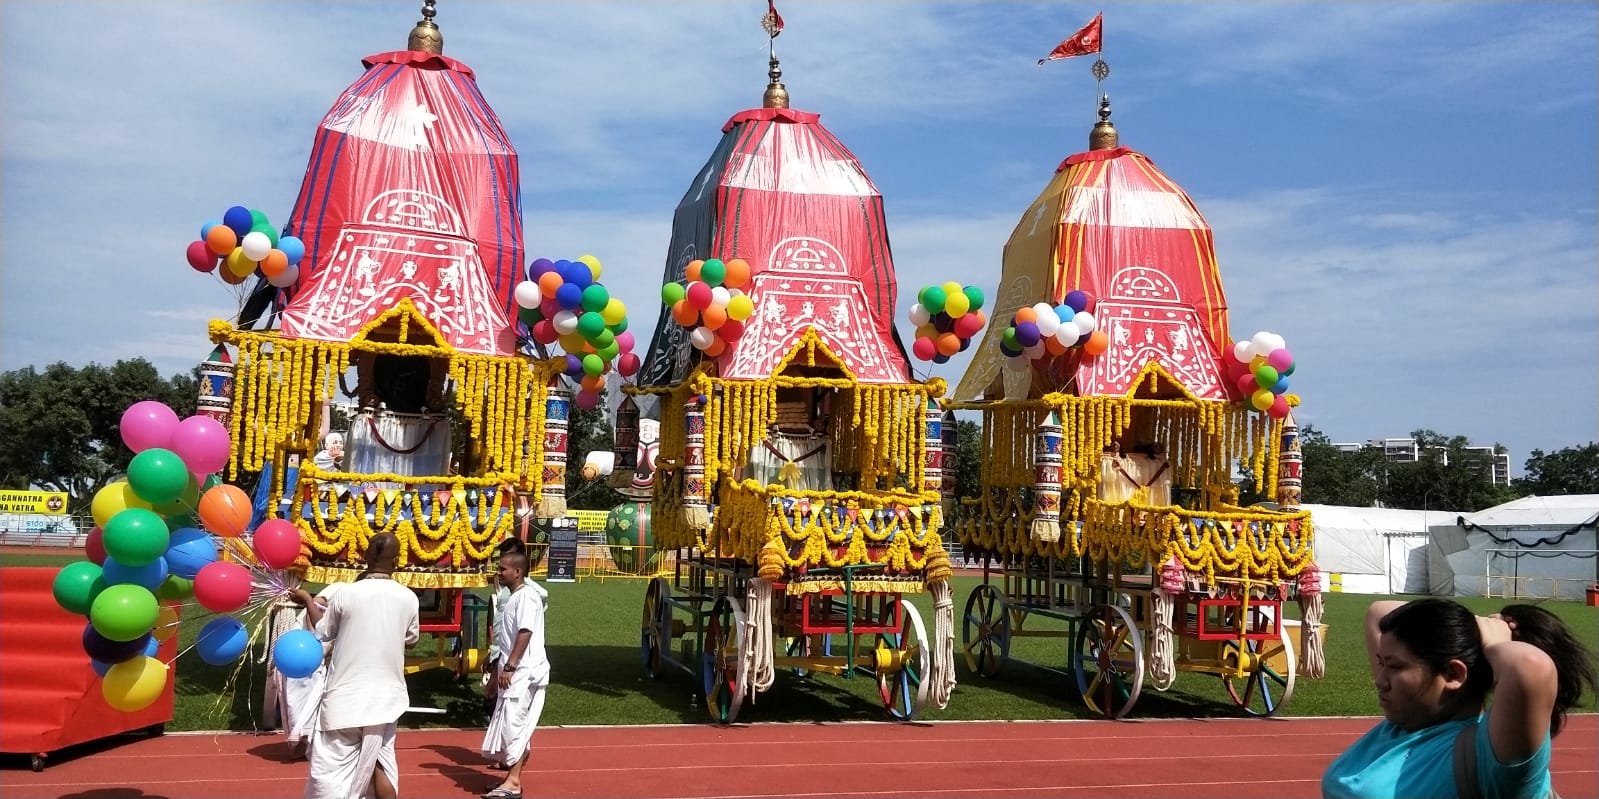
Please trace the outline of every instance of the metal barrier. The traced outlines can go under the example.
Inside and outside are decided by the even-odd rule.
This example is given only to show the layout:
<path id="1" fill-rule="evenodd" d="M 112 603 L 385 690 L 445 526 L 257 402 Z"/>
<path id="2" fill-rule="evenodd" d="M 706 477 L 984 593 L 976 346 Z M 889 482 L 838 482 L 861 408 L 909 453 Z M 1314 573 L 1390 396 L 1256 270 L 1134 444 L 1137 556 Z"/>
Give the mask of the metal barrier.
<path id="1" fill-rule="evenodd" d="M 651 546 L 624 546 L 605 543 L 601 534 L 599 543 L 593 543 L 590 536 L 580 536 L 575 574 L 576 580 L 595 579 L 602 582 L 608 579 L 625 580 L 645 580 L 660 576 L 669 576 L 675 572 L 676 551 L 660 551 Z M 528 548 L 530 567 L 529 576 L 539 579 L 547 577 L 545 544 L 531 544 Z"/>

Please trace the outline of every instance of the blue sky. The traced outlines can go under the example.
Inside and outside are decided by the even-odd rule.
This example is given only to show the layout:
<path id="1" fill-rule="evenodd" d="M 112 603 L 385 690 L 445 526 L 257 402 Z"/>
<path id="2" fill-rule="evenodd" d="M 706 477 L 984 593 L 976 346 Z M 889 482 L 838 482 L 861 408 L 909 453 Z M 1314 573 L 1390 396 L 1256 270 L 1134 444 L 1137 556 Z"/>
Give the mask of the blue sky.
<path id="1" fill-rule="evenodd" d="M 1510 446 L 1516 471 L 1528 452 L 1599 440 L 1599 169 L 1596 165 L 1596 9 L 1591 3 L 1418 3 L 1120 3 L 1103 6 L 1110 93 L 1123 144 L 1146 153 L 1191 195 L 1213 226 L 1236 337 L 1274 329 L 1297 354 L 1301 417 L 1342 441 L 1404 434 L 1420 426 Z M 235 291 L 186 267 L 182 252 L 201 222 L 238 203 L 286 220 L 303 175 L 315 126 L 370 53 L 403 48 L 419 2 L 106 2 L 10 0 L 0 49 L 0 368 L 145 356 L 167 374 L 188 368 L 207 353 L 205 321 L 237 311 Z M 884 194 L 905 307 L 921 284 L 955 279 L 993 290 L 1005 238 L 1061 159 L 1085 147 L 1096 99 L 1087 57 L 1035 67 L 1034 62 L 1103 7 L 1078 3 L 845 2 L 786 0 L 778 49 L 795 106 L 813 112 L 854 151 Z M 641 331 L 653 323 L 672 210 L 735 111 L 758 104 L 766 81 L 762 2 L 439 2 L 447 53 L 470 64 L 520 152 L 529 257 L 596 253 Z M 960 358 L 937 370 L 953 382 L 966 364 Z"/>

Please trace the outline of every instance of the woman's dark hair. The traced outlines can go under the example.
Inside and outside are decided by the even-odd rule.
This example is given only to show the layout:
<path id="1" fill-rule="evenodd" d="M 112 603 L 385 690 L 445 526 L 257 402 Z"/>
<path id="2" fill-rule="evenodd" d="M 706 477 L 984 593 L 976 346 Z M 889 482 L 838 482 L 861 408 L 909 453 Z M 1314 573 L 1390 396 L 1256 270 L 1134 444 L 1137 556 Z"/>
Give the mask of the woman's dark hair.
<path id="1" fill-rule="evenodd" d="M 1475 614 L 1457 602 L 1438 597 L 1411 601 L 1392 611 L 1379 622 L 1380 632 L 1394 635 L 1419 659 L 1436 673 L 1443 673 L 1451 660 L 1459 660 L 1467 666 L 1467 678 L 1456 699 L 1480 707 L 1494 683 L 1491 666 L 1483 654 L 1481 635 Z M 1559 733 L 1569 709 L 1579 704 L 1585 687 L 1599 694 L 1599 678 L 1596 674 L 1592 655 L 1560 619 L 1548 611 L 1532 605 L 1509 605 L 1499 613 L 1512 626 L 1512 639 L 1535 646 L 1547 654 L 1555 665 L 1557 674 L 1557 693 L 1550 724 L 1551 736 Z"/>
<path id="2" fill-rule="evenodd" d="M 1378 623 L 1381 633 L 1394 635 L 1420 660 L 1435 673 L 1444 674 L 1450 661 L 1459 660 L 1468 667 L 1466 679 L 1456 696 L 1456 701 L 1480 708 L 1493 685 L 1494 679 L 1491 667 L 1483 654 L 1481 635 L 1475 614 L 1457 602 L 1440 598 L 1427 598 L 1406 603 L 1388 614 Z"/>
<path id="3" fill-rule="evenodd" d="M 1521 604 L 1504 606 L 1499 615 L 1512 626 L 1512 639 L 1533 645 L 1546 653 L 1555 664 L 1557 676 L 1557 692 L 1551 719 L 1551 735 L 1558 734 L 1564 724 L 1567 711 L 1580 703 L 1585 688 L 1599 694 L 1599 675 L 1595 671 L 1594 656 L 1558 617 L 1543 608 L 1532 605 Z"/>

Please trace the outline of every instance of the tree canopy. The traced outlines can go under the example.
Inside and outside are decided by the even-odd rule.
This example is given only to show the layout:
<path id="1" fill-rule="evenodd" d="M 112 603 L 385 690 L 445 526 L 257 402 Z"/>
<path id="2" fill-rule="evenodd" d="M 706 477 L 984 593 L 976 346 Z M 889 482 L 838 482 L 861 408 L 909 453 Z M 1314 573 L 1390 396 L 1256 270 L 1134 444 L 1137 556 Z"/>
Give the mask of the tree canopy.
<path id="1" fill-rule="evenodd" d="M 1584 445 L 1568 447 L 1549 453 L 1534 448 L 1525 462 L 1525 476 L 1513 482 L 1518 493 L 1544 496 L 1599 493 L 1599 443 L 1591 442 Z"/>

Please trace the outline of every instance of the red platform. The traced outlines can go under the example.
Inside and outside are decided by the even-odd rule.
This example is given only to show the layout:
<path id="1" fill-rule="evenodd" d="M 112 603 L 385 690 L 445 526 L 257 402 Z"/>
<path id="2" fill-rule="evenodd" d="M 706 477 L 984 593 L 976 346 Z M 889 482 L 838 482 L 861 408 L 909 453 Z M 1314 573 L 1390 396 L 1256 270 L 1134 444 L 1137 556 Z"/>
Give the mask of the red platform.
<path id="1" fill-rule="evenodd" d="M 173 677 L 170 672 L 166 689 L 153 706 L 131 714 L 109 708 L 101 694 L 100 683 L 81 644 L 86 618 L 68 613 L 57 605 L 50 590 L 57 568 L 0 568 L 0 753 L 33 755 L 36 769 L 43 766 L 43 757 L 60 749 L 132 731 L 158 728 L 173 719 Z M 168 662 L 176 656 L 176 638 L 163 643 L 159 655 Z"/>

